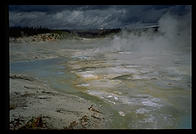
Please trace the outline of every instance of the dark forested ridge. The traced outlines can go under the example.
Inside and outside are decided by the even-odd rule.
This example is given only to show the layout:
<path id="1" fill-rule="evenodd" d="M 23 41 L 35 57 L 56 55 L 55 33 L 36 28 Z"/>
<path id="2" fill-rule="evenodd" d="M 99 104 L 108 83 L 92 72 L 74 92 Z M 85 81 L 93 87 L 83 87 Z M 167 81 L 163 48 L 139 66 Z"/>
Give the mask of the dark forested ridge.
<path id="1" fill-rule="evenodd" d="M 59 35 L 66 34 L 66 35 L 82 37 L 87 38 L 91 38 L 104 37 L 108 35 L 118 33 L 122 31 L 123 30 L 119 28 L 111 29 L 100 29 L 82 30 L 73 30 L 63 29 L 61 30 L 51 29 L 39 27 L 33 28 L 35 27 L 10 27 L 9 30 L 9 37 L 14 37 L 14 38 L 26 36 L 31 36 L 39 34 L 51 33 L 55 33 Z M 149 27 L 137 29 L 124 29 L 130 32 L 139 31 L 137 32 L 145 31 L 150 29 L 154 31 L 157 31 L 159 27 L 157 26 L 153 26 L 155 27 Z"/>
<path id="2" fill-rule="evenodd" d="M 36 28 L 32 27 L 10 27 L 9 30 L 9 37 L 16 37 L 31 36 L 39 34 L 50 33 L 55 33 L 59 34 L 66 33 L 73 35 L 76 35 L 80 37 L 85 37 L 89 38 L 94 37 L 100 37 L 113 33 L 117 33 L 121 31 L 121 29 L 101 29 L 85 30 L 69 30 L 65 29 L 61 30 L 57 30 L 45 28 L 40 27 Z"/>
<path id="3" fill-rule="evenodd" d="M 40 34 L 47 33 L 51 32 L 51 30 L 47 28 L 37 27 L 39 28 L 29 27 L 10 27 L 9 30 L 9 37 L 15 37 L 30 36 Z"/>

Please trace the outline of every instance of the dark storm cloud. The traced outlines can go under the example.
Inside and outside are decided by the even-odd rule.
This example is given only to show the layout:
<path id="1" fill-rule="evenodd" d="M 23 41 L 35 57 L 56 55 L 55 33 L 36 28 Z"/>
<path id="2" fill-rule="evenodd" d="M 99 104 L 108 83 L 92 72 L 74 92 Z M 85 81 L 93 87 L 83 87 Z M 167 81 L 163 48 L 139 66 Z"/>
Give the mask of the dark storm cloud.
<path id="1" fill-rule="evenodd" d="M 109 5 L 96 5 L 98 6 L 94 5 L 89 6 L 87 5 L 76 5 L 78 6 L 74 5 L 51 5 L 53 6 L 49 5 L 11 5 L 10 7 L 9 5 L 9 10 L 12 11 L 16 11 L 20 12 L 21 11 L 26 12 L 41 11 L 41 12 L 54 13 L 59 12 L 63 10 L 85 10 L 100 9 L 98 10 L 106 9 L 110 7 Z"/>
<path id="2" fill-rule="evenodd" d="M 106 6 L 99 5 L 95 5 L 91 6 L 87 5 L 82 5 L 78 6 L 72 5 L 67 6 L 63 5 L 54 5 L 50 6 L 44 5 L 46 6 L 40 5 L 41 6 L 36 5 L 36 6 L 31 5 L 25 6 L 26 5 L 21 6 L 17 5 L 15 6 L 9 6 L 9 18 L 10 26 L 41 26 L 51 28 L 55 28 L 59 29 L 64 28 L 74 29 L 97 28 L 108 28 L 123 27 L 128 26 L 133 24 L 152 23 L 157 23 L 159 19 L 162 15 L 168 11 L 179 12 L 183 12 L 187 6 L 171 6 L 137 5 L 131 6 L 127 5 L 118 5 L 120 6 L 112 5 L 104 5 Z"/>

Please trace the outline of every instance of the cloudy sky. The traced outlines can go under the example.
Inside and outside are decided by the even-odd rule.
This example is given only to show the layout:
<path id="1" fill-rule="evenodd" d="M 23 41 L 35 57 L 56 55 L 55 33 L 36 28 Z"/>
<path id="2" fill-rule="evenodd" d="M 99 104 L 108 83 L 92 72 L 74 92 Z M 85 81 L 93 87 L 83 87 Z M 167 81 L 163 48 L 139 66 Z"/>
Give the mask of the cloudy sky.
<path id="1" fill-rule="evenodd" d="M 177 5 L 98 5 L 100 6 L 94 5 L 9 5 L 9 25 L 12 26 L 34 26 L 32 27 L 40 26 L 49 28 L 54 29 L 86 29 L 109 28 L 114 28 L 131 27 L 139 25 L 147 25 L 156 24 L 162 15 L 168 12 L 180 15 L 182 15 L 187 12 L 192 8 L 191 6 Z"/>

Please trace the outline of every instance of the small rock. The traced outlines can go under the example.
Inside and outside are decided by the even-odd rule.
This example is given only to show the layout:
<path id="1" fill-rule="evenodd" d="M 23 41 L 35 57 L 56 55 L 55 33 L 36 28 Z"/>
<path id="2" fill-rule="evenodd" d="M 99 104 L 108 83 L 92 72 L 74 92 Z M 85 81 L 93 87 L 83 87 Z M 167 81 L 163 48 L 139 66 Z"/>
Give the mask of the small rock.
<path id="1" fill-rule="evenodd" d="M 125 116 L 125 113 L 121 111 L 119 111 L 119 115 L 121 116 Z"/>
<path id="2" fill-rule="evenodd" d="M 14 104 L 10 104 L 10 110 L 12 110 L 16 108 L 16 105 Z"/>
<path id="3" fill-rule="evenodd" d="M 173 83 L 168 83 L 169 86 L 173 85 L 171 84 Z"/>
<path id="4" fill-rule="evenodd" d="M 64 129 L 69 128 L 67 129 L 72 128 L 73 128 L 78 125 L 78 122 L 75 121 L 71 122 L 69 126 Z"/>
<path id="5" fill-rule="evenodd" d="M 97 115 L 93 114 L 95 115 L 92 115 L 90 116 L 96 119 L 101 120 L 101 118 Z"/>
<path id="6" fill-rule="evenodd" d="M 85 115 L 80 119 L 80 123 L 83 128 L 86 128 L 87 123 L 88 125 L 88 120 L 89 120 L 87 115 Z"/>
<path id="7" fill-rule="evenodd" d="M 48 99 L 48 97 L 44 96 L 38 96 L 39 99 Z"/>
<path id="8" fill-rule="evenodd" d="M 93 111 L 98 113 L 102 113 L 101 112 L 93 108 L 93 105 L 91 105 L 88 109 L 88 110 Z"/>
<path id="9" fill-rule="evenodd" d="M 117 102 L 118 98 L 118 97 L 114 96 L 114 98 Z"/>

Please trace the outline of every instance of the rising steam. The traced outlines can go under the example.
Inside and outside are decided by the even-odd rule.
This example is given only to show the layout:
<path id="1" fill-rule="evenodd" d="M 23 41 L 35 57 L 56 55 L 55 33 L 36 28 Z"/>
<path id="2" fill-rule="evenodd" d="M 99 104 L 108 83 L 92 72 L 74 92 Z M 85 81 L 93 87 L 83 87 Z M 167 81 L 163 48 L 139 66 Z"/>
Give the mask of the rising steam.
<path id="1" fill-rule="evenodd" d="M 125 30 L 120 33 L 120 34 L 115 36 L 113 40 L 111 42 L 111 50 L 114 51 L 137 51 L 141 53 L 151 53 L 162 52 L 165 50 L 179 50 L 177 51 L 183 50 L 186 48 L 190 48 L 191 46 L 191 15 L 192 14 L 188 13 L 182 16 L 175 15 L 169 14 L 171 13 L 167 13 L 161 17 L 159 21 L 159 27 L 158 32 L 155 32 L 151 30 L 145 31 L 133 32 L 129 32 Z"/>

